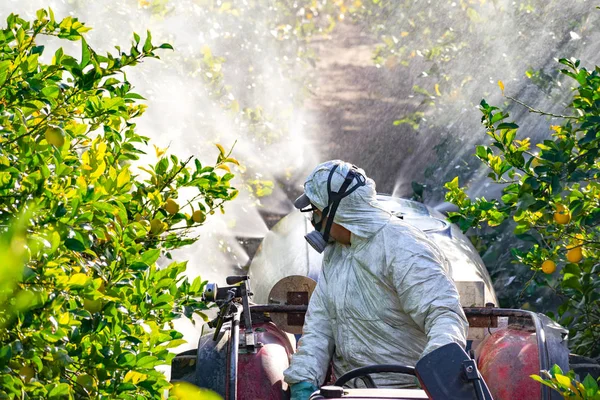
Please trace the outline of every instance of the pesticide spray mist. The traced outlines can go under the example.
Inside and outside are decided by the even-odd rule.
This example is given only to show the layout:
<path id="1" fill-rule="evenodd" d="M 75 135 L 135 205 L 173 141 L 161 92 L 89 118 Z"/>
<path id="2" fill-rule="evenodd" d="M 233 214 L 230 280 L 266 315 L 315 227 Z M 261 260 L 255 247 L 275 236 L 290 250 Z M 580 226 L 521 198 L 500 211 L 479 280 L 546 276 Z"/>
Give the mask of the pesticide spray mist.
<path id="1" fill-rule="evenodd" d="M 0 5 L 1 21 L 11 12 L 32 19 L 37 9 L 51 7 L 59 19 L 71 14 L 93 28 L 85 37 L 97 52 L 114 51 L 114 45 L 128 46 L 134 33 L 152 32 L 154 43 L 169 42 L 176 50 L 160 52 L 161 60 L 150 60 L 128 72 L 128 79 L 147 100 L 148 110 L 138 122 L 138 132 L 151 138 L 151 143 L 181 158 L 192 155 L 211 163 L 219 154 L 214 142 L 231 149 L 243 167 L 234 171 L 240 196 L 225 206 L 225 214 L 212 216 L 199 231 L 199 242 L 173 254 L 177 259 L 188 260 L 188 275 L 222 283 L 227 275 L 241 273 L 250 258 L 238 238 L 262 238 L 268 230 L 261 213 L 284 214 L 292 210 L 290 199 L 300 191 L 302 180 L 317 162 L 338 158 L 355 163 L 377 182 L 379 191 L 404 196 L 413 194 L 413 181 L 427 184 L 432 196 L 424 200 L 443 209 L 440 186 L 455 175 L 461 175 L 477 196 L 491 190 L 481 183 L 486 174 L 471 162 L 475 144 L 486 141 L 476 106 L 483 96 L 492 104 L 504 104 L 497 81 L 504 81 L 507 91 L 539 109 L 564 112 L 563 99 L 556 91 L 568 92 L 550 71 L 558 69 L 554 58 L 576 56 L 589 66 L 599 61 L 598 13 L 588 1 L 575 1 L 564 7 L 557 1 L 450 1 L 378 2 L 371 16 L 349 15 L 348 7 L 362 7 L 360 2 L 297 2 L 281 9 L 279 2 L 199 0 L 4 0 Z M 317 10 L 332 6 L 339 13 L 330 17 L 329 29 L 317 30 L 310 41 L 294 41 L 294 20 L 310 26 Z M 549 119 L 526 117 L 526 109 L 511 109 L 519 120 L 524 133 L 539 141 L 548 133 Z M 181 323 L 192 348 L 198 335 L 191 323 Z M 78 57 L 80 43 L 61 43 L 66 52 Z M 51 57 L 58 42 L 47 39 L 45 57 Z M 140 164 L 156 159 L 152 146 Z M 551 87 L 543 87 L 543 74 L 550 74 Z M 316 54 L 312 67 L 306 61 Z"/>

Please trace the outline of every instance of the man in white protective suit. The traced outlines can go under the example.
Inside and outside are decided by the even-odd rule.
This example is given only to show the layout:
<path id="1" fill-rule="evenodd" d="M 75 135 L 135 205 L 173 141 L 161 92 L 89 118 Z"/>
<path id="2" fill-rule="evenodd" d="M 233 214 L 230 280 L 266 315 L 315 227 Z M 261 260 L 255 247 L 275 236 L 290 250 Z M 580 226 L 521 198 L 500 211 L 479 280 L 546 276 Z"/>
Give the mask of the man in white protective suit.
<path id="1" fill-rule="evenodd" d="M 377 364 L 392 364 L 414 366 L 421 357 L 435 349 L 452 342 L 465 346 L 468 323 L 459 301 L 458 291 L 450 276 L 449 264 L 437 246 L 422 232 L 380 208 L 376 199 L 375 183 L 365 175 L 364 171 L 346 162 L 335 160 L 319 164 L 308 177 L 304 185 L 304 194 L 295 201 L 295 207 L 309 214 L 315 230 L 306 235 L 306 239 L 318 252 L 324 252 L 323 264 L 316 288 L 310 301 L 297 353 L 293 355 L 290 367 L 284 373 L 285 379 L 291 386 L 292 400 L 305 400 L 324 383 L 329 365 L 333 360 L 333 373 L 338 377 L 355 368 Z M 398 374 L 372 374 L 373 382 L 379 387 L 409 387 L 415 385 L 415 377 Z"/>

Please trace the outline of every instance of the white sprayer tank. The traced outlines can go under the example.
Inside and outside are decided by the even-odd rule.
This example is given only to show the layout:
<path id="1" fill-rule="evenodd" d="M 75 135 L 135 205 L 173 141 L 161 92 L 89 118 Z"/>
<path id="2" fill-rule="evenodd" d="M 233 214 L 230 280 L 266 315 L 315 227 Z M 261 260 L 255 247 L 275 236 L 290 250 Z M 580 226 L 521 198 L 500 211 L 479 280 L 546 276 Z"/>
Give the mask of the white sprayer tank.
<path id="1" fill-rule="evenodd" d="M 385 195 L 378 195 L 378 199 L 383 207 L 394 215 L 422 230 L 435 241 L 450 262 L 453 278 L 460 294 L 461 304 L 465 307 L 483 307 L 487 303 L 498 304 L 491 280 L 486 268 L 475 248 L 458 227 L 446 221 L 445 216 L 421 203 Z M 299 211 L 293 211 L 278 222 L 266 235 L 257 251 L 249 268 L 254 302 L 258 304 L 269 304 L 269 292 L 277 282 L 286 277 L 296 275 L 306 276 L 317 281 L 322 261 L 322 255 L 313 250 L 304 239 L 304 235 L 313 229 L 309 221 Z"/>

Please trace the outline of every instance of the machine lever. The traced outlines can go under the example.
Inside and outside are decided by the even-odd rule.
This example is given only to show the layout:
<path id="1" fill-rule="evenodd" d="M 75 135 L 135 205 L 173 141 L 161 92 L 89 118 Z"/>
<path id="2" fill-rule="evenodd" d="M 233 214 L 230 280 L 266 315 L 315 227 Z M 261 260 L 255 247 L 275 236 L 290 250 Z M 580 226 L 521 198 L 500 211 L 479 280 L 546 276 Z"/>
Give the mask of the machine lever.
<path id="1" fill-rule="evenodd" d="M 245 275 L 241 276 L 230 276 L 226 278 L 226 283 L 229 285 L 233 285 L 235 284 L 249 279 L 249 276 Z"/>

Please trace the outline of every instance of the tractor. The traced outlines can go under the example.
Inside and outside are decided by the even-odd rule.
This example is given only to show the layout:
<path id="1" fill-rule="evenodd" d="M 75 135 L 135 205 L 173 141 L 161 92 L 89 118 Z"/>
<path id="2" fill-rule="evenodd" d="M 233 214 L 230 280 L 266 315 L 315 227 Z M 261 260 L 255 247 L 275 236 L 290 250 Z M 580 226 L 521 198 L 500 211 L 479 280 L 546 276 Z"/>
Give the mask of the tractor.
<path id="1" fill-rule="evenodd" d="M 459 291 L 461 302 L 469 322 L 468 340 L 466 350 L 455 344 L 444 346 L 423 357 L 416 365 L 374 365 L 356 369 L 336 378 L 330 372 L 324 386 L 312 395 L 311 400 L 326 399 L 548 399 L 561 399 L 559 394 L 532 380 L 529 376 L 551 368 L 555 363 L 565 370 L 570 368 L 566 330 L 544 315 L 524 310 L 499 308 L 490 277 L 477 251 L 457 227 L 447 221 L 442 213 L 417 202 L 379 194 L 378 201 L 393 215 L 422 230 L 436 242 L 450 262 L 452 276 Z M 263 240 L 245 275 L 227 277 L 225 287 L 212 283 L 205 285 L 204 300 L 217 304 L 218 314 L 203 326 L 197 348 L 177 354 L 172 363 L 171 382 L 183 381 L 218 392 L 225 400 L 289 399 L 289 390 L 283 378 L 283 372 L 288 366 L 302 331 L 305 313 L 320 270 L 322 256 L 311 250 L 302 237 L 311 228 L 308 221 L 296 212 L 292 212 L 278 222 Z M 420 385 L 420 389 L 395 389 L 375 387 L 371 374 L 394 373 L 413 375 Z"/>

